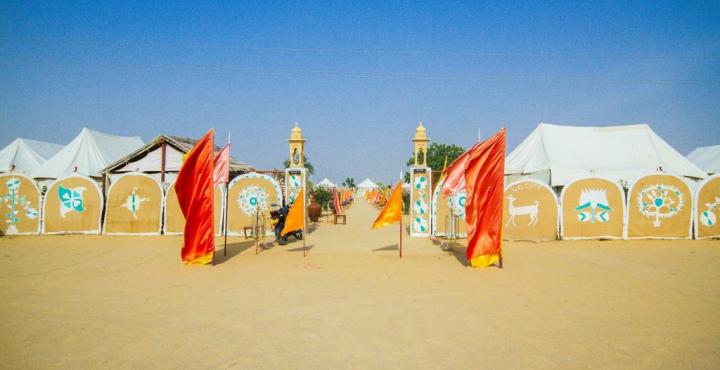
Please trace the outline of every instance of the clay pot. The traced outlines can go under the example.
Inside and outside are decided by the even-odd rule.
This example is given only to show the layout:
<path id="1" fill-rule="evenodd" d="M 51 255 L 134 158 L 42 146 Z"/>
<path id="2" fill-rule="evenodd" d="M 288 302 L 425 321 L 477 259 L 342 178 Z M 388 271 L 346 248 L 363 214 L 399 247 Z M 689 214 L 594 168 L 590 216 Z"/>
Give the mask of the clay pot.
<path id="1" fill-rule="evenodd" d="M 321 205 L 313 201 L 308 207 L 308 216 L 311 222 L 318 222 L 319 219 L 322 213 L 322 209 Z"/>

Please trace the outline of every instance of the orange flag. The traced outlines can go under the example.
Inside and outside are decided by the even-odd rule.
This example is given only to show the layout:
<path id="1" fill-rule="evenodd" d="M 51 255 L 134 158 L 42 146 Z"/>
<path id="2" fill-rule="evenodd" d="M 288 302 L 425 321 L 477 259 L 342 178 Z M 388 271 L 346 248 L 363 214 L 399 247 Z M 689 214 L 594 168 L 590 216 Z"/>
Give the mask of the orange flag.
<path id="1" fill-rule="evenodd" d="M 304 231 L 305 225 L 305 201 L 304 190 L 301 190 L 296 197 L 294 202 L 291 206 L 287 216 L 283 230 L 281 231 L 281 235 L 284 235 L 289 232 L 303 229 Z"/>
<path id="2" fill-rule="evenodd" d="M 470 154 L 482 144 L 482 142 L 475 145 L 457 158 L 452 163 L 449 167 L 447 167 L 444 173 L 444 181 L 441 190 L 442 196 L 447 197 L 453 195 L 466 187 L 465 174 L 465 169 L 466 169 Z"/>
<path id="3" fill-rule="evenodd" d="M 389 201 L 387 202 L 375 221 L 372 226 L 372 229 L 376 229 L 385 226 L 402 221 L 402 182 L 398 180 L 398 183 L 393 191 Z"/>
<path id="4" fill-rule="evenodd" d="M 468 238 L 467 259 L 472 267 L 486 267 L 496 263 L 502 268 L 502 231 L 504 176 L 504 166 L 506 143 L 506 132 L 504 128 L 497 134 L 473 147 L 468 156 L 464 174 L 467 195 L 466 210 L 467 232 Z"/>
<path id="5" fill-rule="evenodd" d="M 199 140 L 187 155 L 185 160 L 176 179 L 175 188 L 179 204 L 186 221 L 184 229 L 184 242 L 181 253 L 182 261 L 188 264 L 207 264 L 212 262 L 214 251 L 214 178 L 214 160 L 213 145 L 214 130 L 212 129 Z"/>

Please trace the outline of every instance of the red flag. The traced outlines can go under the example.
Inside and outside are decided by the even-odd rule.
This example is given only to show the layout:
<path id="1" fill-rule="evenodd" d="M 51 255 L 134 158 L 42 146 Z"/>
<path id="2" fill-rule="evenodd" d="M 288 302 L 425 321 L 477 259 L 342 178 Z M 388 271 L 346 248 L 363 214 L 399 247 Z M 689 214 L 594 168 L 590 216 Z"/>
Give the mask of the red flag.
<path id="1" fill-rule="evenodd" d="M 333 188 L 333 199 L 335 212 L 340 215 L 343 214 L 344 210 L 343 209 L 342 202 L 339 197 L 336 188 Z"/>
<path id="2" fill-rule="evenodd" d="M 468 238 L 467 259 L 472 267 L 486 267 L 496 263 L 502 268 L 501 252 L 502 246 L 502 226 L 504 179 L 504 166 L 506 142 L 506 132 L 504 128 L 489 139 L 474 146 L 469 153 L 464 173 L 467 195 L 466 210 L 467 232 Z"/>
<path id="3" fill-rule="evenodd" d="M 230 145 L 228 144 L 217 154 L 214 160 L 214 185 L 229 183 L 230 152 Z"/>
<path id="4" fill-rule="evenodd" d="M 441 190 L 443 196 L 446 197 L 453 195 L 466 187 L 465 174 L 465 170 L 471 153 L 483 143 L 481 142 L 475 145 L 455 159 L 450 166 L 446 168 L 444 175 L 444 181 Z"/>
<path id="5" fill-rule="evenodd" d="M 212 262 L 214 251 L 214 186 L 213 182 L 214 168 L 213 142 L 214 130 L 212 129 L 199 140 L 187 155 L 185 160 L 176 179 L 175 188 L 179 204 L 186 221 L 184 231 L 184 242 L 181 254 L 182 261 L 188 264 L 207 264 Z"/>

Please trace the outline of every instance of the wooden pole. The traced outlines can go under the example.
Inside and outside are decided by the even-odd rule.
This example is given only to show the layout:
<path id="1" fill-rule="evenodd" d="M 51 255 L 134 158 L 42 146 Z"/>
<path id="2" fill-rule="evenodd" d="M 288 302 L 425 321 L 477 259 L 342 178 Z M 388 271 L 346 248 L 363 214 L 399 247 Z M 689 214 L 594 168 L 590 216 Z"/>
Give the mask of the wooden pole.
<path id="1" fill-rule="evenodd" d="M 227 256 L 227 224 L 228 208 L 229 190 L 228 183 L 226 183 L 225 195 L 226 195 L 225 199 L 225 203 L 224 226 L 224 256 Z"/>
<path id="2" fill-rule="evenodd" d="M 400 236 L 399 243 L 399 257 L 402 258 L 403 246 L 402 238 L 403 234 L 403 230 L 402 215 L 399 223 L 400 227 L 400 233 L 399 238 Z"/>

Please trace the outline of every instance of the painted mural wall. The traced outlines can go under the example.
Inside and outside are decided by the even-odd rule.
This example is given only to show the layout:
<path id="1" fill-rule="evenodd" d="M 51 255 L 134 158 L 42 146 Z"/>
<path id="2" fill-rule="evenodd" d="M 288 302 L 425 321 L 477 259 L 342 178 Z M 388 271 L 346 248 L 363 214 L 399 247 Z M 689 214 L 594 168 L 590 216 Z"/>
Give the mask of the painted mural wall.
<path id="1" fill-rule="evenodd" d="M 259 214 L 261 224 L 265 223 L 265 231 L 266 235 L 274 235 L 271 226 L 270 211 L 282 205 L 282 194 L 280 186 L 276 180 L 269 176 L 256 173 L 249 173 L 237 177 L 231 181 L 230 186 L 227 209 L 228 225 L 228 235 L 243 235 L 244 227 L 252 226 L 255 222 L 256 215 Z"/>
<path id="2" fill-rule="evenodd" d="M 22 174 L 10 172 L 0 175 L 0 216 L 2 216 L 2 221 L 0 224 L 0 235 L 11 235 L 38 234 L 40 230 L 41 193 L 35 181 Z"/>
<path id="3" fill-rule="evenodd" d="M 695 200 L 695 232 L 696 238 L 720 238 L 720 227 L 718 224 L 720 217 L 720 174 L 715 174 L 702 182 L 699 186 Z"/>
<path id="4" fill-rule="evenodd" d="M 503 229 L 503 239 L 508 240 L 522 240 L 539 241 L 556 240 L 558 233 L 558 206 L 555 194 L 550 187 L 539 181 L 531 179 L 523 179 L 507 185 L 504 192 Z"/>
<path id="5" fill-rule="evenodd" d="M 455 237 L 461 238 L 465 238 L 467 233 L 466 229 L 465 212 L 466 192 L 463 190 L 449 197 L 442 196 L 440 192 L 444 180 L 441 180 L 435 187 L 432 199 L 432 234 L 437 237 L 445 237 L 456 233 Z"/>
<path id="6" fill-rule="evenodd" d="M 140 235 L 147 234 L 160 234 L 162 217 L 163 193 L 160 183 L 154 177 L 141 173 L 127 173 L 117 178 L 110 186 L 106 205 L 103 232 L 107 234 L 127 235 L 136 234 Z"/>
<path id="7" fill-rule="evenodd" d="M 185 220 L 179 205 L 174 185 L 174 183 L 166 190 L 164 212 L 164 222 L 163 231 L 165 234 L 172 235 L 182 234 L 184 231 Z M 224 202 L 224 194 L 223 185 L 219 185 L 215 187 L 214 196 L 214 227 L 216 235 L 222 235 L 222 218 Z"/>
<path id="8" fill-rule="evenodd" d="M 631 185 L 627 199 L 627 238 L 690 238 L 692 223 L 692 194 L 688 185 L 680 178 L 673 175 L 659 173 L 643 176 Z"/>
<path id="9" fill-rule="evenodd" d="M 621 239 L 624 235 L 625 195 L 623 190 L 619 184 L 608 179 L 592 177 L 575 180 L 564 186 L 561 196 L 561 235 L 563 239 Z"/>
<path id="10" fill-rule="evenodd" d="M 53 182 L 48 186 L 43 205 L 43 233 L 50 234 L 72 233 L 93 234 L 99 234 L 101 230 L 100 222 L 103 203 L 103 199 L 100 189 L 95 181 L 90 178 L 79 175 L 72 175 Z"/>

